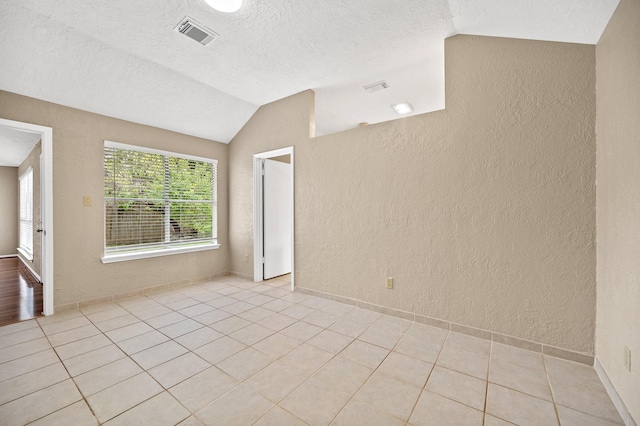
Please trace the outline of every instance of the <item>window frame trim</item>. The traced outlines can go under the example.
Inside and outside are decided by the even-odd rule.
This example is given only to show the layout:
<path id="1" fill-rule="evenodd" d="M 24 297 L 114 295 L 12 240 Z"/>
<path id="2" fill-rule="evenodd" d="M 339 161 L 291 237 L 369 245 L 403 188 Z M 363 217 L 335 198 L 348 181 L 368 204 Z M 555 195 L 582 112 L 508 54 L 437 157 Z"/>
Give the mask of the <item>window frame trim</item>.
<path id="1" fill-rule="evenodd" d="M 29 173 L 31 176 L 31 225 L 32 230 L 31 233 L 31 247 L 23 247 L 22 243 L 23 238 L 20 231 L 19 235 L 19 243 L 17 248 L 18 252 L 24 256 L 27 260 L 32 261 L 34 260 L 34 255 L 33 251 L 34 247 L 34 232 L 33 228 L 34 222 L 34 181 L 33 183 L 34 171 L 33 166 L 30 165 L 19 177 L 19 197 L 20 201 L 19 210 L 19 232 L 22 228 L 22 196 L 22 182 Z"/>
<path id="2" fill-rule="evenodd" d="M 107 252 L 105 242 L 103 242 L 103 255 L 101 258 L 102 263 L 105 264 L 171 255 L 212 250 L 220 248 L 218 241 L 217 230 L 216 225 L 216 237 L 212 239 L 210 243 L 193 245 L 172 247 L 160 249 L 127 251 L 121 252 Z M 182 158 L 197 161 L 210 163 L 216 166 L 216 186 L 213 188 L 215 196 L 213 203 L 217 214 L 218 207 L 217 170 L 218 160 L 214 159 L 175 152 L 155 149 L 142 146 L 127 144 L 106 140 L 104 140 L 103 148 L 110 148 L 132 150 L 158 155 Z M 106 217 L 103 223 L 103 239 L 105 236 Z M 217 216 L 216 221 L 217 226 Z"/>
<path id="3" fill-rule="evenodd" d="M 150 258 L 179 254 L 212 250 L 220 248 L 220 244 L 216 243 L 212 243 L 210 244 L 203 244 L 196 246 L 175 247 L 162 249 L 116 253 L 105 255 L 101 258 L 103 264 L 115 263 L 125 261 Z"/>

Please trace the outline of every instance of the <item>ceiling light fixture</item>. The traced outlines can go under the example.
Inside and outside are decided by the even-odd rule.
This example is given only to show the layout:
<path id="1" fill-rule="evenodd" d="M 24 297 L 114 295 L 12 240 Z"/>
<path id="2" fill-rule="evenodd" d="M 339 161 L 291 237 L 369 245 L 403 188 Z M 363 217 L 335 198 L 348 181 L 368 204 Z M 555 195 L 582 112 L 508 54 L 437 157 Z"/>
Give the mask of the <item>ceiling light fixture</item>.
<path id="1" fill-rule="evenodd" d="M 412 112 L 413 108 L 411 104 L 407 102 L 406 102 L 398 104 L 392 105 L 392 107 L 396 112 L 397 114 L 402 115 L 408 114 Z"/>
<path id="2" fill-rule="evenodd" d="M 242 5 L 242 0 L 205 0 L 206 3 L 212 8 L 221 12 L 230 13 L 238 11 Z"/>

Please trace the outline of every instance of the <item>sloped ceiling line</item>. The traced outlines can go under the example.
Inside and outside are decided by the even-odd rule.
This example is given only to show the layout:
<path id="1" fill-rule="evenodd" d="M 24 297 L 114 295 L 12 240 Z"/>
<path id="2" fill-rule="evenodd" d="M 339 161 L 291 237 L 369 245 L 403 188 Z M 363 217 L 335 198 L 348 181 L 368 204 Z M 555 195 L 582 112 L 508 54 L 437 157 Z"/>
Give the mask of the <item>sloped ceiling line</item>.
<path id="1" fill-rule="evenodd" d="M 228 143 L 260 106 L 310 88 L 316 92 L 316 134 L 327 134 L 357 126 L 361 122 L 374 123 L 398 118 L 390 105 L 408 100 L 414 107 L 414 115 L 444 108 L 444 39 L 457 33 L 596 44 L 619 0 L 395 0 L 365 0 L 310 2 L 291 0 L 246 0 L 238 13 L 224 14 L 208 8 L 203 0 L 186 2 L 178 0 L 98 1 L 3 0 L 0 22 L 0 58 L 0 89 L 98 113 Z M 174 31 L 175 25 L 188 15 L 221 35 L 205 47 Z M 389 82 L 390 88 L 370 95 L 362 86 L 383 79 Z"/>

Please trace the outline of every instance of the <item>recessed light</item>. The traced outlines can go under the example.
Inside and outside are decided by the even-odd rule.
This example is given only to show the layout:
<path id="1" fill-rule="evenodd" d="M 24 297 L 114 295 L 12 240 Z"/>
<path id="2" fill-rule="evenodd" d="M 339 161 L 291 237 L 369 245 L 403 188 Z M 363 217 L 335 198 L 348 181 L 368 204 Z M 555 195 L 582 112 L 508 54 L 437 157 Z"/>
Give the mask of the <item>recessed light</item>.
<path id="1" fill-rule="evenodd" d="M 204 0 L 210 7 L 221 12 L 228 13 L 237 12 L 235 11 L 239 10 L 242 4 L 242 0 Z"/>
<path id="2" fill-rule="evenodd" d="M 392 107 L 396 112 L 396 113 L 400 115 L 404 115 L 412 112 L 413 108 L 411 104 L 407 102 L 406 102 L 398 104 L 392 105 Z"/>

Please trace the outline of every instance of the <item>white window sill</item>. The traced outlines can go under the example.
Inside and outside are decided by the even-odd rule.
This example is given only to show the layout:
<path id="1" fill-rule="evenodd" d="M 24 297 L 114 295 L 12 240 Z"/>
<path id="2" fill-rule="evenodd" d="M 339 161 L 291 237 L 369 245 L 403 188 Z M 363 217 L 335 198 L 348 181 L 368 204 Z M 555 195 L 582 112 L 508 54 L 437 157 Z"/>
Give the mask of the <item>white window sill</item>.
<path id="1" fill-rule="evenodd" d="M 18 252 L 25 258 L 30 261 L 33 261 L 33 254 L 28 252 L 25 250 L 21 248 L 17 248 Z"/>
<path id="2" fill-rule="evenodd" d="M 157 257 L 194 252 L 195 252 L 217 249 L 221 246 L 215 242 L 215 244 L 211 244 L 183 247 L 179 247 L 164 249 L 123 253 L 106 255 L 101 258 L 103 264 L 105 264 L 133 260 Z"/>

